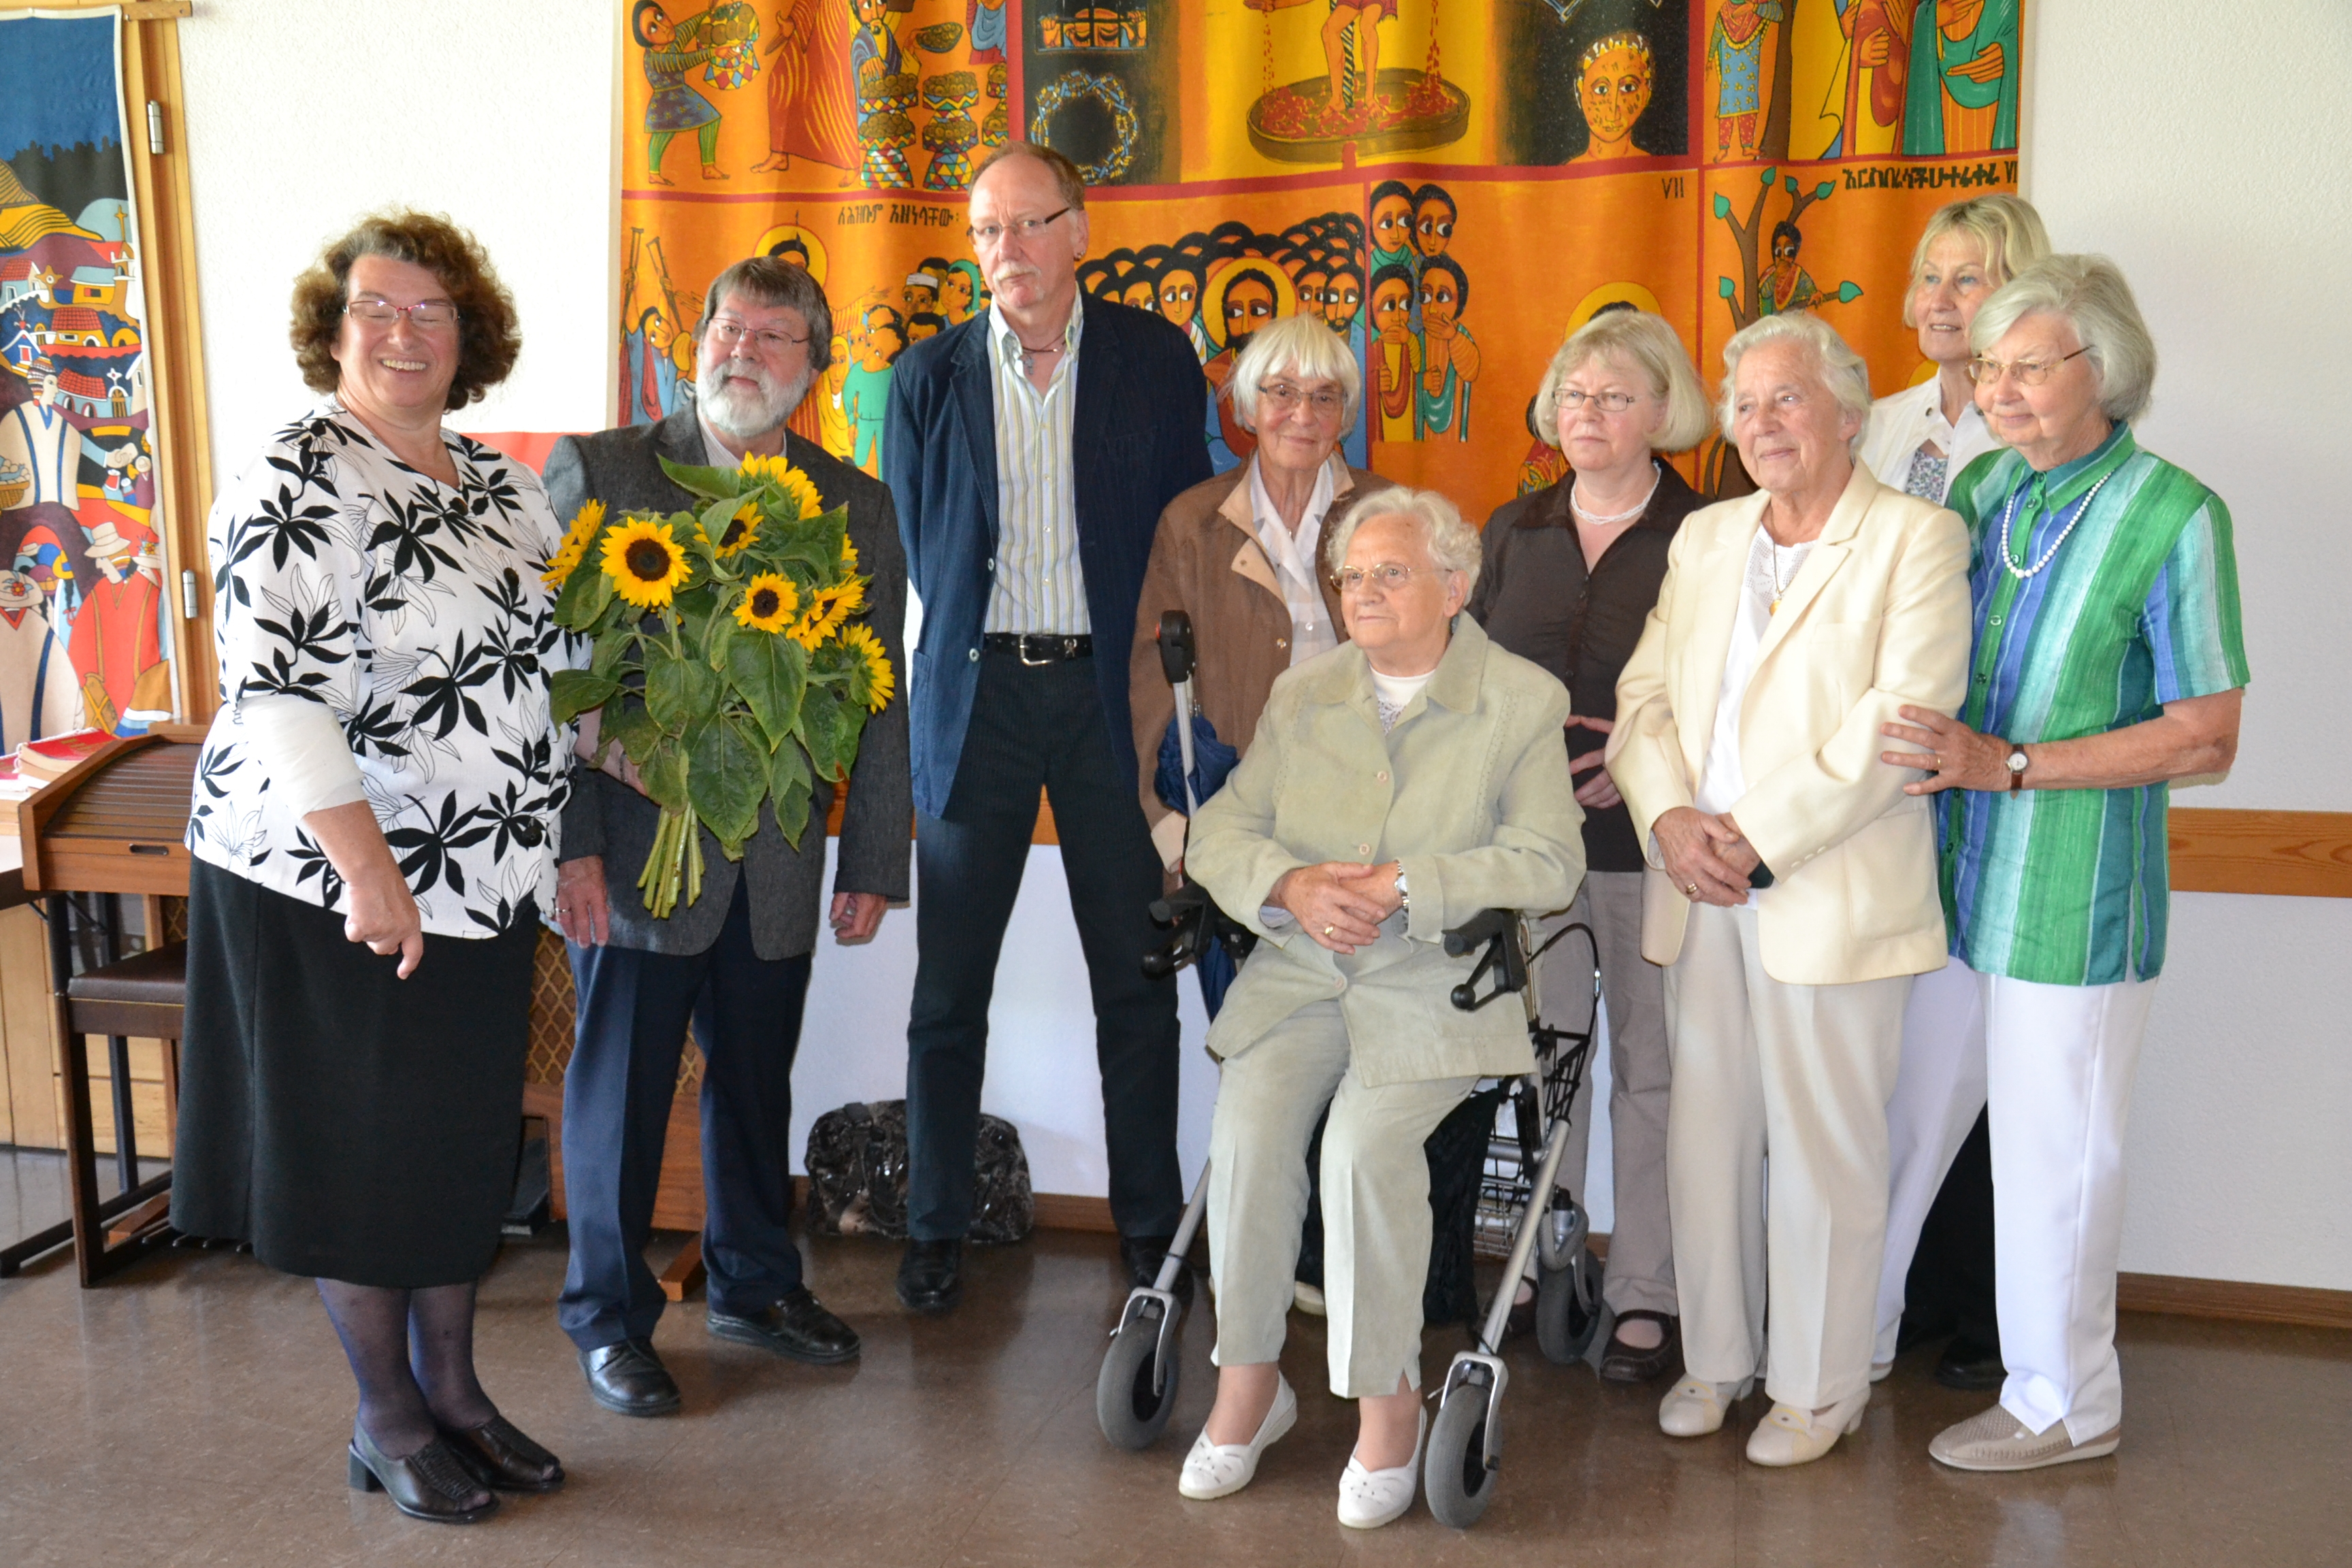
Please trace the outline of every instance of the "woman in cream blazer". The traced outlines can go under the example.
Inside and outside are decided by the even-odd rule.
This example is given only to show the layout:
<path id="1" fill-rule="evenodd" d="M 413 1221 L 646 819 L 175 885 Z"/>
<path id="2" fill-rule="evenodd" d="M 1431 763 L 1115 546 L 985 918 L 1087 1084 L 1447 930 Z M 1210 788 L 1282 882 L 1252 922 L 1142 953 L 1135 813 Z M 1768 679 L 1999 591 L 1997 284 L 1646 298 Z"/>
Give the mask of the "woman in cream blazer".
<path id="1" fill-rule="evenodd" d="M 1692 513 L 1675 540 L 1661 595 L 1618 688 L 1619 716 L 1607 759 L 1646 851 L 1643 954 L 1664 966 L 1675 1091 L 1668 1128 L 1669 1202 L 1688 1374 L 1664 1400 L 1661 1427 L 1685 1437 L 1715 1432 L 1763 1363 L 1769 1292 L 1770 1412 L 1747 1447 L 1755 1462 L 1784 1466 L 1816 1458 L 1857 1424 L 1868 1395 L 1874 1300 L 1887 1199 L 1886 1099 L 1894 1079 L 1909 977 L 1944 962 L 1931 815 L 1901 787 L 1911 774 L 1879 764 L 1882 723 L 1906 703 L 1948 713 L 1961 698 L 1969 645 L 1968 534 L 1954 513 L 1883 486 L 1852 455 L 1870 403 L 1863 362 L 1817 317 L 1768 317 L 1728 342 L 1722 423 L 1762 492 Z"/>

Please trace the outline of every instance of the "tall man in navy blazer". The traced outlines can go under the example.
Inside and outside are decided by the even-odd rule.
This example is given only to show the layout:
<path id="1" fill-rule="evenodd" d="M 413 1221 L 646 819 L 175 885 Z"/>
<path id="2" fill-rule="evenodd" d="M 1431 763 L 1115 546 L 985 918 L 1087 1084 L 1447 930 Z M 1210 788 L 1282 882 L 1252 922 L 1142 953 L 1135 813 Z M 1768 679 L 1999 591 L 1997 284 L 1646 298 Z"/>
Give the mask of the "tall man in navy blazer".
<path id="1" fill-rule="evenodd" d="M 1070 161 L 1048 149 L 1015 142 L 992 153 L 972 181 L 969 209 L 973 250 L 994 299 L 990 310 L 905 352 L 895 373 L 882 452 L 923 622 L 911 671 L 910 747 L 916 807 L 919 963 L 908 1032 L 909 1244 L 897 1280 L 900 1300 L 914 1310 L 946 1310 L 961 1294 L 961 1243 L 972 1220 L 975 1143 L 994 973 L 1044 789 L 1052 807 L 1096 1011 L 1112 1211 L 1128 1270 L 1140 1283 L 1157 1268 L 1183 1208 L 1175 1143 L 1179 1066 L 1175 986 L 1142 977 L 1139 961 L 1156 941 L 1147 907 L 1160 892 L 1160 864 L 1135 795 L 1125 658 L 1159 514 L 1172 496 L 1209 476 L 1200 365 L 1182 332 L 1152 314 L 1079 294 L 1075 268 L 1089 244 L 1084 185 Z"/>

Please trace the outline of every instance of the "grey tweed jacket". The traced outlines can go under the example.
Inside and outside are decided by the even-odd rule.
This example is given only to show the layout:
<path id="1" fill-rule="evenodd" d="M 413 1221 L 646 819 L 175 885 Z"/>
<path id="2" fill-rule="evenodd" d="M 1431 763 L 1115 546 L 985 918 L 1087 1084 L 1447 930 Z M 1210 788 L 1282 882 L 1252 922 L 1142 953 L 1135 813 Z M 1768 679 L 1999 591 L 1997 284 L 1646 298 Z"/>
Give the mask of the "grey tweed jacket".
<path id="1" fill-rule="evenodd" d="M 797 850 L 784 839 L 767 804 L 740 863 L 728 861 L 709 830 L 700 833 L 706 869 L 699 900 L 679 904 L 667 921 L 650 917 L 635 885 L 658 826 L 658 808 L 626 785 L 574 760 L 572 797 L 562 815 L 562 858 L 604 858 L 611 909 L 611 942 L 625 948 L 688 956 L 707 951 L 719 934 L 740 877 L 746 879 L 753 947 L 762 959 L 795 957 L 813 951 L 820 926 L 825 847 L 824 825 L 835 786 L 817 783 L 807 829 Z M 845 807 L 835 890 L 877 893 L 898 901 L 908 898 L 912 808 L 903 640 L 907 572 L 891 493 L 879 482 L 795 435 L 788 435 L 785 456 L 814 480 L 826 507 L 848 504 L 848 534 L 870 583 L 865 616 L 887 650 L 899 683 L 890 703 L 866 726 Z M 614 511 L 695 510 L 697 500 L 663 473 L 656 457 L 700 466 L 707 458 L 698 416 L 690 405 L 660 422 L 562 439 L 551 453 L 542 477 L 558 515 L 568 522 L 585 500 L 598 499 Z"/>

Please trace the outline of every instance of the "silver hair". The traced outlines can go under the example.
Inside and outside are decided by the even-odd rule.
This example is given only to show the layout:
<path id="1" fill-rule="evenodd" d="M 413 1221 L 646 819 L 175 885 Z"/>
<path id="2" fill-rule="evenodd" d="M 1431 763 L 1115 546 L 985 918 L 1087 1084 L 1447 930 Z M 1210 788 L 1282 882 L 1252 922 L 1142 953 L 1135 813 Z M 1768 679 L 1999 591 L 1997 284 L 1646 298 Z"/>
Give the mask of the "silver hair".
<path id="1" fill-rule="evenodd" d="M 1456 505 L 1437 490 L 1394 486 L 1370 493 L 1351 505 L 1330 531 L 1325 551 L 1328 568 L 1336 573 L 1344 563 L 1352 536 L 1360 524 L 1374 518 L 1395 516 L 1418 523 L 1433 562 L 1442 570 L 1465 574 L 1465 591 L 1475 587 L 1482 564 L 1480 533 L 1464 521 Z"/>
<path id="2" fill-rule="evenodd" d="M 2053 254 L 2026 268 L 1983 303 L 1971 325 L 1970 343 L 1980 355 L 2027 316 L 2044 312 L 2067 321 L 2100 376 L 2099 401 L 2103 412 L 2113 420 L 2129 422 L 2141 416 L 2148 405 L 2158 366 L 2157 350 L 2128 284 L 2116 264 L 2102 255 Z"/>
<path id="3" fill-rule="evenodd" d="M 1328 381 L 1339 384 L 1346 399 L 1340 428 L 1342 435 L 1355 423 L 1361 404 L 1361 374 L 1346 339 L 1332 331 L 1320 316 L 1301 313 L 1285 317 L 1254 334 L 1233 367 L 1224 389 L 1244 428 L 1255 432 L 1259 384 L 1288 374 L 1307 381 Z"/>
<path id="4" fill-rule="evenodd" d="M 1533 418 L 1537 436 L 1549 445 L 1558 447 L 1558 391 L 1562 379 L 1595 363 L 1635 370 L 1646 374 L 1652 394 L 1665 405 L 1662 423 L 1652 439 L 1653 450 L 1675 453 L 1696 446 L 1708 433 L 1712 416 L 1704 386 L 1677 333 L 1661 316 L 1633 309 L 1603 310 L 1570 336 L 1553 357 L 1538 394 Z"/>
<path id="5" fill-rule="evenodd" d="M 833 326 L 831 310 L 824 289 L 806 269 L 780 257 L 756 256 L 742 259 L 726 268 L 713 280 L 706 296 L 698 338 L 707 332 L 710 323 L 730 293 L 740 293 L 751 302 L 771 309 L 792 309 L 802 316 L 810 334 L 806 347 L 812 374 L 821 374 L 830 365 Z"/>
<path id="6" fill-rule="evenodd" d="M 1735 445 L 1733 432 L 1737 369 L 1747 352 L 1768 342 L 1781 342 L 1801 344 L 1811 352 L 1817 378 L 1844 411 L 1856 416 L 1856 431 L 1849 442 L 1849 456 L 1858 458 L 1872 403 L 1866 363 L 1828 323 L 1808 311 L 1767 315 L 1736 333 L 1723 347 L 1725 371 L 1717 415 L 1723 439 Z"/>

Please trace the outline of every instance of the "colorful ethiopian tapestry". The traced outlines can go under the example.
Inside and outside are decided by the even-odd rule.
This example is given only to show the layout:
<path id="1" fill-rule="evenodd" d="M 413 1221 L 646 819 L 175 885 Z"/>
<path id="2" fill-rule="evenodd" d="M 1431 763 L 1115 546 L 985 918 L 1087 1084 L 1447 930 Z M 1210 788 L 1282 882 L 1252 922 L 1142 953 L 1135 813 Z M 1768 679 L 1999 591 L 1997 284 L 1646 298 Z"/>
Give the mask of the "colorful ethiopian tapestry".
<path id="1" fill-rule="evenodd" d="M 1221 384 L 1247 336 L 1273 317 L 1307 311 L 1346 338 L 1365 368 L 1365 417 L 1345 444 L 1351 460 L 1451 493 L 1472 517 L 1561 471 L 1527 420 L 1536 384 L 1561 338 L 1611 302 L 1630 301 L 1672 321 L 1712 382 L 1725 339 L 1766 312 L 1813 310 L 1865 354 L 1881 395 L 1929 374 L 1901 317 L 1910 255 L 1925 218 L 1944 201 L 2015 185 L 2021 0 L 803 0 L 632 1 L 626 26 L 619 419 L 643 423 L 677 407 L 694 376 L 692 330 L 709 279 L 756 251 L 798 259 L 825 285 L 835 316 L 835 362 L 794 419 L 803 433 L 875 471 L 892 364 L 904 347 L 986 307 L 959 195 L 991 146 L 1024 135 L 1066 152 L 1087 172 L 1094 246 L 1080 272 L 1087 289 L 1161 313 L 1189 333 L 1211 385 Z M 1221 402 L 1203 430 L 1220 468 L 1241 460 L 1251 442 Z M 1704 483 L 1723 462 L 1712 444 L 1685 460 Z"/>
<path id="2" fill-rule="evenodd" d="M 0 16 L 0 753 L 32 739 L 89 725 L 121 734 L 137 732 L 172 710 L 162 543 L 151 521 L 155 497 L 148 369 L 119 74 L 118 18 L 113 16 Z"/>

